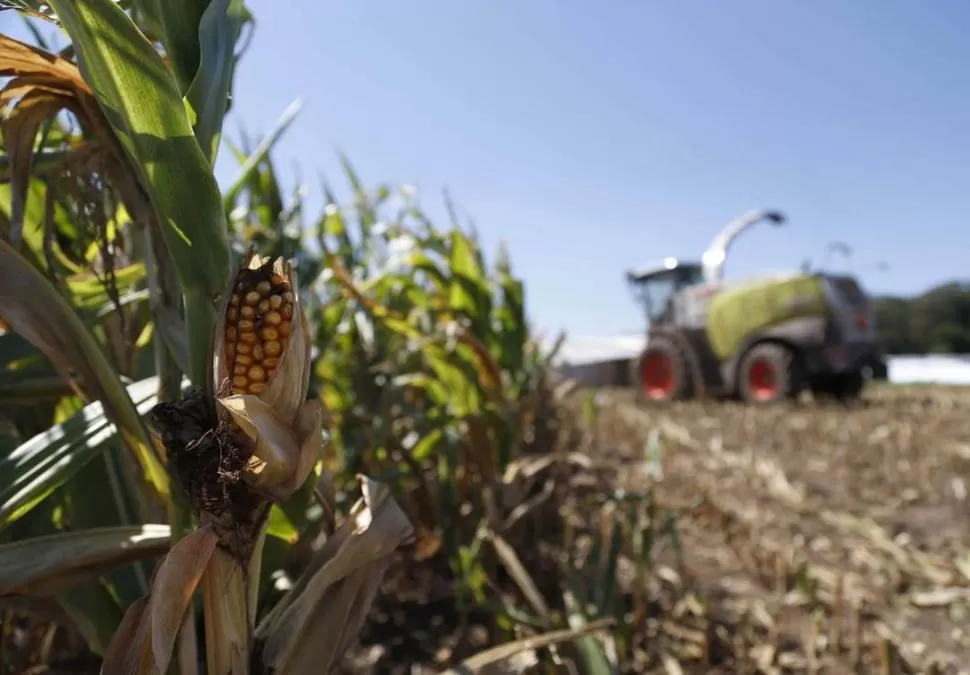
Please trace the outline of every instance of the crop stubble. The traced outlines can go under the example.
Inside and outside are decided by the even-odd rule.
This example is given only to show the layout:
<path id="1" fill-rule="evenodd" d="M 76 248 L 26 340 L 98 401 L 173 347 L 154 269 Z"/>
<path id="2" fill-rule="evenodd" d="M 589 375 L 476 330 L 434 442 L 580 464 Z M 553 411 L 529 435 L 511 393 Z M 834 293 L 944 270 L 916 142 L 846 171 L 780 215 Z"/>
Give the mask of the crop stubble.
<path id="1" fill-rule="evenodd" d="M 598 443 L 616 461 L 639 461 L 648 429 L 661 429 L 664 476 L 655 484 L 658 502 L 676 511 L 686 562 L 688 592 L 705 598 L 709 623 L 729 653 L 716 659 L 725 672 L 967 672 L 970 667 L 970 557 L 970 521 L 967 516 L 970 465 L 970 392 L 928 388 L 878 389 L 859 406 L 820 405 L 809 402 L 764 409 L 719 402 L 698 402 L 659 407 L 637 407 L 628 392 L 599 392 Z M 685 671 L 710 672 L 711 660 L 681 649 Z M 642 477 L 628 470 L 629 490 L 642 490 Z M 657 646 L 644 644 L 645 653 Z"/>

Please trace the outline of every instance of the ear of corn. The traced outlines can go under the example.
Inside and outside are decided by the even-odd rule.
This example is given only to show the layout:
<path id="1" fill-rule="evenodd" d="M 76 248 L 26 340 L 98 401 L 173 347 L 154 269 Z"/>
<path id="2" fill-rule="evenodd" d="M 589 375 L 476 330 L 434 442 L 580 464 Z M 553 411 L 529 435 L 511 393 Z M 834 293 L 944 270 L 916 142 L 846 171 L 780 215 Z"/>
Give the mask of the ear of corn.
<path id="1" fill-rule="evenodd" d="M 252 252 L 242 263 L 226 301 L 215 347 L 214 390 L 219 393 L 220 415 L 241 431 L 253 448 L 246 476 L 250 483 L 275 500 L 286 499 L 303 484 L 318 459 L 321 440 L 322 406 L 318 400 L 306 401 L 311 366 L 309 334 L 300 301 L 295 276 L 289 264 L 280 259 L 264 259 Z"/>

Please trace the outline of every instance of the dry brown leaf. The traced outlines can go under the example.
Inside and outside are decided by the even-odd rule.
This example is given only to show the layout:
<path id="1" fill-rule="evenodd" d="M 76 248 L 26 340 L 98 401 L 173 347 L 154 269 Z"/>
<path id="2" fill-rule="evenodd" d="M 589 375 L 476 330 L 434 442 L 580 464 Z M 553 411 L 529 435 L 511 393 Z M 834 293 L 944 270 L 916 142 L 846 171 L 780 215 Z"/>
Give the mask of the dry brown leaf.
<path id="1" fill-rule="evenodd" d="M 311 672 L 298 669 L 295 664 L 314 664 L 315 672 L 327 672 L 327 664 L 336 663 L 359 630 L 370 608 L 380 580 L 393 552 L 413 535 L 413 527 L 383 485 L 360 476 L 363 498 L 355 504 L 350 517 L 324 545 L 303 577 L 280 606 L 268 615 L 257 631 L 257 637 L 265 640 L 262 662 L 280 672 Z"/>
<path id="2" fill-rule="evenodd" d="M 149 601 L 147 596 L 137 600 L 130 606 L 104 654 L 100 674 L 105 675 L 138 675 L 156 672 L 152 656 L 150 640 L 150 622 L 146 620 Z"/>
<path id="3" fill-rule="evenodd" d="M 12 198 L 10 239 L 15 248 L 19 248 L 36 134 L 41 125 L 65 109 L 73 113 L 80 124 L 108 150 L 117 150 L 115 139 L 78 67 L 73 62 L 0 34 L 0 76 L 13 78 L 0 92 L 0 111 L 4 141 L 10 158 Z M 124 156 L 116 153 L 117 159 Z"/>
<path id="4" fill-rule="evenodd" d="M 203 527 L 186 536 L 175 545 L 163 561 L 154 579 L 151 592 L 151 623 L 152 645 L 156 666 L 161 673 L 167 672 L 178 631 L 193 594 L 209 563 L 217 543 L 217 536 L 211 528 Z"/>
<path id="5" fill-rule="evenodd" d="M 149 595 L 137 601 L 130 606 L 121 625 L 114 635 L 105 655 L 101 672 L 107 675 L 153 675 L 167 672 L 176 638 L 192 596 L 202 577 L 215 550 L 218 539 L 214 531 L 208 525 L 191 533 L 179 541 L 160 562 L 153 575 Z"/>

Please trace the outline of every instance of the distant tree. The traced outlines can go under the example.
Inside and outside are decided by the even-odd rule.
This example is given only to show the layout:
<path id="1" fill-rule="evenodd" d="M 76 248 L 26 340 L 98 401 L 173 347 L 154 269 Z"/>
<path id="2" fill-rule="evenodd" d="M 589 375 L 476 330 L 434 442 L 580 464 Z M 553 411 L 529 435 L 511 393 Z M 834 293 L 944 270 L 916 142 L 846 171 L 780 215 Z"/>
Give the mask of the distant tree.
<path id="1" fill-rule="evenodd" d="M 970 282 L 951 282 L 935 287 L 920 295 L 911 298 L 893 297 L 875 298 L 875 315 L 883 347 L 888 354 L 970 353 Z"/>

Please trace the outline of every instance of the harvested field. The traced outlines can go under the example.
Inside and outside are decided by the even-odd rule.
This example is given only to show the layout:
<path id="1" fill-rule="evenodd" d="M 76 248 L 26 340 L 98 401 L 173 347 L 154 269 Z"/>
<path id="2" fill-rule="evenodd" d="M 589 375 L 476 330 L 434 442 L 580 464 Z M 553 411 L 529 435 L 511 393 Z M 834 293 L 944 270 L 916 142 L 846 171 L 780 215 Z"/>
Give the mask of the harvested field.
<path id="1" fill-rule="evenodd" d="M 608 468 L 617 488 L 640 494 L 652 483 L 657 512 L 672 512 L 678 538 L 658 540 L 650 555 L 648 580 L 630 572 L 629 550 L 622 551 L 618 581 L 628 611 L 618 619 L 629 639 L 622 647 L 621 670 L 627 673 L 970 673 L 970 522 L 967 499 L 970 488 L 970 390 L 923 387 L 895 388 L 875 388 L 860 405 L 848 407 L 807 402 L 766 409 L 747 408 L 736 403 L 696 402 L 657 407 L 637 405 L 630 391 L 597 391 L 595 422 L 585 435 L 581 446 L 601 471 Z M 443 623 L 440 608 L 428 612 L 399 617 L 403 623 L 419 620 L 429 668 L 451 664 L 460 652 L 441 657 L 442 640 L 453 646 L 469 640 L 455 632 L 475 623 L 451 616 Z M 413 668 L 414 652 L 385 643 L 380 666 L 352 669 L 358 672 L 435 672 Z M 650 478 L 651 463 L 643 458 L 651 433 L 659 439 L 661 477 Z M 364 632 L 364 651 L 382 641 L 373 624 Z M 384 595 L 376 612 L 394 612 L 395 597 Z M 572 398 L 574 420 L 589 406 L 580 396 Z M 585 513 L 587 531 L 597 530 L 598 512 Z M 566 667 L 540 672 L 570 672 Z"/>
<path id="2" fill-rule="evenodd" d="M 810 402 L 760 410 L 729 403 L 692 403 L 656 408 L 636 407 L 629 392 L 602 392 L 598 442 L 618 459 L 642 453 L 644 435 L 657 427 L 663 439 L 663 478 L 656 483 L 658 501 L 676 510 L 688 575 L 695 591 L 707 597 L 734 648 L 729 672 L 774 666 L 789 672 L 933 672 L 970 672 L 970 634 L 967 623 L 970 594 L 970 522 L 966 495 L 970 478 L 970 391 L 926 388 L 879 388 L 859 406 L 817 405 Z"/>

